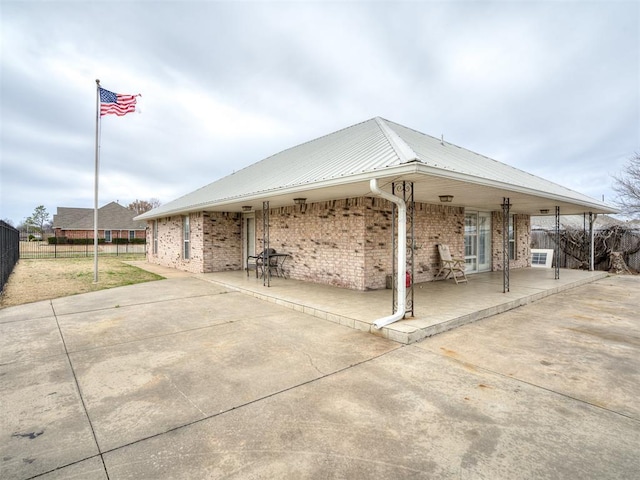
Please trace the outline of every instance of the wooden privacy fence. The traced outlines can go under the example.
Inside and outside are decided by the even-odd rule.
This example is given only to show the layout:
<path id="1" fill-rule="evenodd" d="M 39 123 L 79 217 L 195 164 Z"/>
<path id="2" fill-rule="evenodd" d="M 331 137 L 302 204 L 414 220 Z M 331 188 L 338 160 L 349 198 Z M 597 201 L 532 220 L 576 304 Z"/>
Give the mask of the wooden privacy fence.
<path id="1" fill-rule="evenodd" d="M 640 229 L 625 229 L 617 227 L 615 237 L 603 235 L 603 231 L 609 233 L 611 229 L 595 231 L 595 270 L 609 271 L 609 251 L 623 252 L 623 258 L 629 268 L 636 271 L 640 271 Z M 588 266 L 589 260 L 589 240 L 588 232 L 575 229 L 562 229 L 560 233 L 560 252 L 559 267 L 577 269 Z M 540 249 L 557 249 L 555 231 L 545 230 L 531 230 L 531 248 Z"/>

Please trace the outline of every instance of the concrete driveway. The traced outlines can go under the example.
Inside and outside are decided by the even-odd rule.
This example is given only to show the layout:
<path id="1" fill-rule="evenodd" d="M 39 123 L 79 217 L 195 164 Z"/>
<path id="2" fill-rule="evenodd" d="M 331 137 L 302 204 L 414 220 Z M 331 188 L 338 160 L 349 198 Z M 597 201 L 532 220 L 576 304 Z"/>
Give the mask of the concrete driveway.
<path id="1" fill-rule="evenodd" d="M 638 478 L 640 466 L 640 277 L 612 277 L 543 299 L 539 302 L 406 346 L 231 291 L 198 278 L 181 277 L 0 310 L 0 479 L 65 479 L 344 478 L 579 479 Z"/>

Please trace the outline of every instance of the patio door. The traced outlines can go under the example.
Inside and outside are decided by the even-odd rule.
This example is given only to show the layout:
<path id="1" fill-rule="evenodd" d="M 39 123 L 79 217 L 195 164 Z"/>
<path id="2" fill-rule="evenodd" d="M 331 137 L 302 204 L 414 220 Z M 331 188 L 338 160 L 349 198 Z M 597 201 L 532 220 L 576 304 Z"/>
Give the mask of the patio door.
<path id="1" fill-rule="evenodd" d="M 255 256 L 255 214 L 247 214 L 243 216 L 243 269 L 247 267 L 246 263 L 246 259 L 250 256 Z"/>
<path id="2" fill-rule="evenodd" d="M 464 237 L 466 272 L 472 273 L 475 272 L 490 271 L 491 267 L 491 213 L 487 212 L 465 212 L 465 232 Z"/>

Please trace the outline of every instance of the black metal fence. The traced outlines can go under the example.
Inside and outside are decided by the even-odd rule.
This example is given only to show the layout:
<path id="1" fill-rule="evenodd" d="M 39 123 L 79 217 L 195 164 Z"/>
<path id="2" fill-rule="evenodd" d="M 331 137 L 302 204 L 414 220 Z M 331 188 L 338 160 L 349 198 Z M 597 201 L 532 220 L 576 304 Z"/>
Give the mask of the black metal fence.
<path id="1" fill-rule="evenodd" d="M 20 241 L 20 258 L 25 259 L 60 258 L 79 257 L 89 257 L 94 255 L 94 238 L 87 233 L 83 238 L 73 238 L 50 236 Z M 102 256 L 115 255 L 113 256 L 130 255 L 145 257 L 146 253 L 146 244 L 144 239 L 131 239 L 126 236 L 120 237 L 114 234 L 108 243 L 104 238 L 98 238 L 98 255 Z M 22 238 L 28 238 L 23 235 Z"/>
<path id="2" fill-rule="evenodd" d="M 13 269 L 19 258 L 19 231 L 10 225 L 3 221 L 0 221 L 0 294 L 3 290 L 6 283 Z"/>

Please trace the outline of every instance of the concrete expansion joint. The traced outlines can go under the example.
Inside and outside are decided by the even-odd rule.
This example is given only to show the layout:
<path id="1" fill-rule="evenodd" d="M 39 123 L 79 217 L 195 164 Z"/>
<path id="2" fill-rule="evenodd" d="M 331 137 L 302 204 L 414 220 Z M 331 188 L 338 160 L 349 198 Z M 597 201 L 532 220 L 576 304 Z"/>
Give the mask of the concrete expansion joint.
<path id="1" fill-rule="evenodd" d="M 58 332 L 64 348 L 66 358 L 73 377 L 75 387 L 82 406 L 83 411 L 87 419 L 92 436 L 99 454 L 99 455 L 105 475 L 109 478 L 104 460 L 97 437 L 94 426 L 88 411 L 84 396 L 83 396 L 74 366 L 70 356 L 66 341 L 59 323 L 58 316 L 55 311 L 54 305 L 52 300 L 48 300 L 50 304 L 56 324 Z"/>

